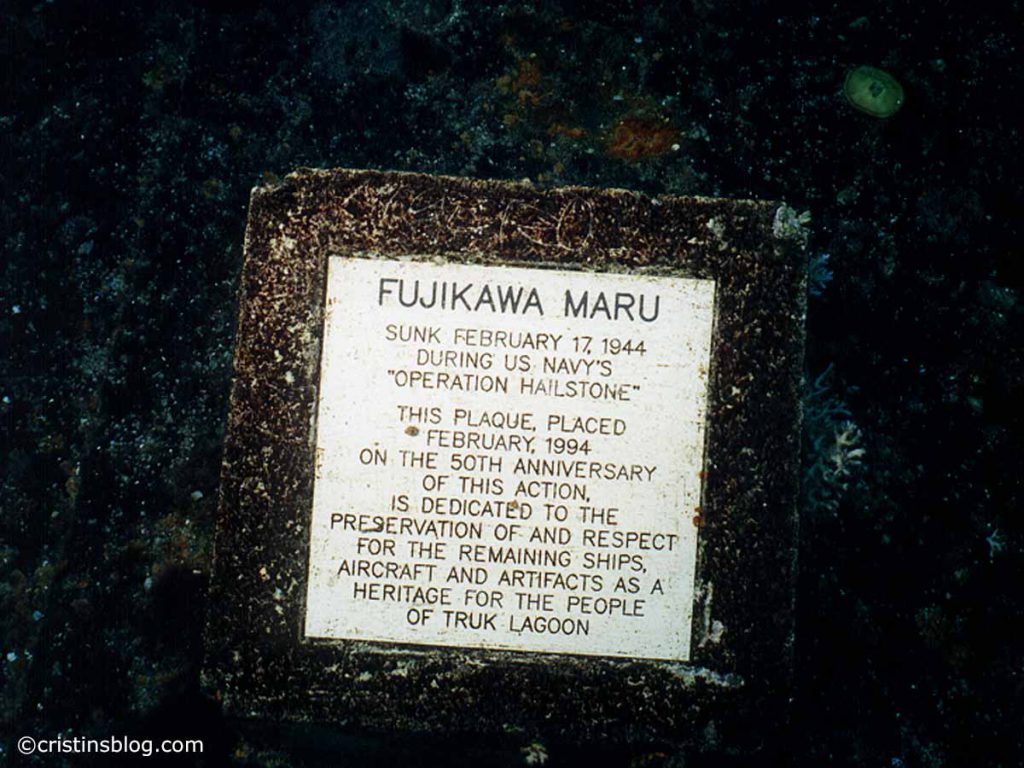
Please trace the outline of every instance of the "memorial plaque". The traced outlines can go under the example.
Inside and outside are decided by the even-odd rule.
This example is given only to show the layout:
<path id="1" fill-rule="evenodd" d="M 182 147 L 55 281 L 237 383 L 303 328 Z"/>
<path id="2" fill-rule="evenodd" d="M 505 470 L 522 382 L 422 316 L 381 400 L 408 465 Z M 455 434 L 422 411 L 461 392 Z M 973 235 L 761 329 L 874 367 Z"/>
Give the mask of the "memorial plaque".
<path id="1" fill-rule="evenodd" d="M 300 171 L 277 187 L 255 189 L 250 210 L 210 602 L 204 683 L 236 715 L 341 723 L 372 729 L 706 745 L 710 733 L 733 749 L 750 749 L 783 714 L 792 651 L 796 484 L 805 279 L 801 235 L 785 206 L 768 202 L 644 197 L 619 190 L 537 189 L 524 185 L 374 171 Z"/>
<path id="2" fill-rule="evenodd" d="M 329 258 L 304 636 L 666 659 L 688 660 L 705 417 L 714 292 L 714 281 L 372 259 Z"/>

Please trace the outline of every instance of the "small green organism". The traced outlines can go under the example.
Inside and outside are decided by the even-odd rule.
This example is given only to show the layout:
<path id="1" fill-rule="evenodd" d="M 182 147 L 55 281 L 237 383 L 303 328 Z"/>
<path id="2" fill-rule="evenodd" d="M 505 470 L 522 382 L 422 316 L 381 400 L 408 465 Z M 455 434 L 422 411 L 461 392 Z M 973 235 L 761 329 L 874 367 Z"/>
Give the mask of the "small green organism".
<path id="1" fill-rule="evenodd" d="M 843 91 L 848 101 L 856 108 L 874 117 L 885 118 L 892 116 L 900 109 L 904 101 L 904 91 L 899 82 L 887 72 L 870 66 L 860 66 L 848 73 L 844 83 Z"/>

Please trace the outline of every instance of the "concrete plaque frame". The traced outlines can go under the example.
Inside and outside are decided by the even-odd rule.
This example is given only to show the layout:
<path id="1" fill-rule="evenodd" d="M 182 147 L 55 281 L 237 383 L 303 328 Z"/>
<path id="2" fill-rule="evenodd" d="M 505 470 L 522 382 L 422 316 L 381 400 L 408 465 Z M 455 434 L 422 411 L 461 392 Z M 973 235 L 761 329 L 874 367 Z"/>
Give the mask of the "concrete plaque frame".
<path id="1" fill-rule="evenodd" d="M 552 740 L 702 744 L 713 731 L 722 746 L 752 750 L 785 715 L 793 648 L 800 398 L 804 329 L 806 269 L 800 234 L 787 222 L 788 208 L 770 202 L 645 196 L 625 191 L 570 188 L 539 190 L 530 185 L 371 171 L 298 171 L 278 186 L 254 189 L 246 234 L 234 375 L 225 445 L 207 628 L 204 685 L 232 715 L 340 724 L 367 730 L 492 735 L 520 734 Z M 309 545 L 319 373 L 328 256 L 428 257 L 439 261 L 714 279 L 717 285 L 707 409 L 705 472 L 701 505 L 691 659 L 686 663 L 337 640 L 306 640 L 302 629 Z"/>

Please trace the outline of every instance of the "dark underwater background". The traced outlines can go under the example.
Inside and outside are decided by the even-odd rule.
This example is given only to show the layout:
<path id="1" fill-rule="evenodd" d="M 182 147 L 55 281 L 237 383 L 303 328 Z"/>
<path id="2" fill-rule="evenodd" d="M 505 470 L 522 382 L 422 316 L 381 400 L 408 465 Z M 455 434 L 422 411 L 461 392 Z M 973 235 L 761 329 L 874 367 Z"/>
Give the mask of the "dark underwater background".
<path id="1" fill-rule="evenodd" d="M 524 765 L 528 740 L 413 739 L 229 724 L 198 689 L 202 623 L 230 370 L 242 240 L 249 189 L 303 166 L 377 168 L 625 188 L 657 193 L 777 199 L 810 214 L 810 285 L 795 682 L 791 723 L 756 760 L 729 757 L 727 744 L 684 756 L 657 744 L 617 747 L 544 744 L 551 765 L 647 768 L 787 762 L 800 766 L 1020 766 L 1024 757 L 1024 497 L 1024 359 L 1021 29 L 1020 2 L 791 2 L 691 0 L 628 4 L 607 0 L 500 3 L 447 0 L 276 3 L 7 0 L 0 4 L 0 441 L 0 765 L 13 755 L 17 735 L 130 735 L 205 739 L 204 765 Z M 843 94 L 846 75 L 863 64 L 883 69 L 905 89 L 903 107 L 885 119 L 858 111 Z"/>

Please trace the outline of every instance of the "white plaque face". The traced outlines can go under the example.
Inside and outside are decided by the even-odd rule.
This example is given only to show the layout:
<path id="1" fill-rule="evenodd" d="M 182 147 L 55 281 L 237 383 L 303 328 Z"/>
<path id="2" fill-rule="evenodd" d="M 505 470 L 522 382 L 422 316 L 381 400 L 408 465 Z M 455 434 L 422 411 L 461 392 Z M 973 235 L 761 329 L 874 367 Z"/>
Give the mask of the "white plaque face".
<path id="1" fill-rule="evenodd" d="M 526 268 L 332 257 L 329 264 L 317 426 L 317 452 L 305 621 L 305 637 L 688 661 L 703 462 L 706 400 L 714 302 L 714 281 Z"/>

